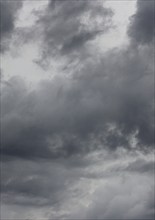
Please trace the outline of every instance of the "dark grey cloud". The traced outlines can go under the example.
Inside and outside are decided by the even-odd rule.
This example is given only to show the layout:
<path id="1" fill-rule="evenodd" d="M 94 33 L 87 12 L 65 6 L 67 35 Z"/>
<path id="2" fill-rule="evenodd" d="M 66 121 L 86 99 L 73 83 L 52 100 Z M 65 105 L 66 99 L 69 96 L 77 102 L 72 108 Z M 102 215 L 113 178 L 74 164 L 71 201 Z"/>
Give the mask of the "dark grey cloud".
<path id="1" fill-rule="evenodd" d="M 136 42 L 142 44 L 150 43 L 153 42 L 155 31 L 154 20 L 155 10 L 154 1 L 148 0 L 150 1 L 144 1 L 138 0 L 137 3 L 137 10 L 135 14 L 135 15 L 132 16 L 130 25 L 128 31 L 129 36 Z"/>
<path id="2" fill-rule="evenodd" d="M 77 183 L 82 175 L 82 170 L 88 165 L 92 163 L 86 156 L 84 160 L 79 157 L 75 157 L 68 160 L 49 160 L 51 161 L 41 160 L 37 161 L 18 159 L 1 163 L 1 176 L 2 180 L 1 189 L 2 199 L 3 203 L 12 205 L 13 204 L 28 207 L 33 206 L 34 208 L 41 207 L 51 206 L 56 207 L 60 207 L 61 203 L 65 203 L 65 200 L 72 196 L 74 197 L 77 193 L 74 187 Z M 73 187 L 73 189 L 70 188 Z"/>
<path id="3" fill-rule="evenodd" d="M 78 50 L 77 51 L 86 43 L 84 42 L 94 39 L 99 32 L 100 34 L 100 31 L 93 31 L 95 32 L 90 33 L 92 32 L 86 32 L 80 33 L 74 36 L 72 36 L 72 38 L 67 41 L 69 42 L 67 42 L 63 45 L 62 50 L 61 50 L 63 54 L 65 54 L 74 50 Z"/>
<path id="4" fill-rule="evenodd" d="M 130 137 L 135 134 L 137 142 L 136 148 L 143 150 L 152 149 L 154 143 L 153 104 L 154 95 L 153 90 L 154 86 L 153 77 L 153 62 L 150 57 L 152 56 L 151 48 L 141 49 L 126 49 L 123 51 L 112 51 L 95 64 L 89 63 L 79 72 L 74 72 L 72 76 L 56 76 L 50 81 L 42 81 L 38 87 L 32 91 L 28 90 L 22 79 L 16 78 L 12 78 L 7 82 L 13 86 L 4 85 L 2 96 L 2 153 L 6 156 L 10 156 L 28 158 L 48 158 L 67 157 L 72 155 L 83 154 L 97 148 L 105 148 L 113 150 L 119 147 L 131 148 Z"/>
<path id="5" fill-rule="evenodd" d="M 18 11 L 22 6 L 23 2 L 21 1 L 9 1 L 5 0 L 7 1 L 0 1 L 0 9 L 1 13 L 0 18 L 1 22 L 0 23 L 0 29 L 1 43 L 0 48 L 1 52 L 4 52 L 5 48 L 6 50 L 8 46 L 8 41 L 11 37 L 15 27 L 15 22 L 17 15 Z"/>
<path id="6" fill-rule="evenodd" d="M 23 218 L 38 219 L 127 219 L 153 219 L 154 215 L 154 184 L 153 180 L 154 162 L 152 158 L 154 141 L 154 86 L 153 73 L 154 67 L 153 50 L 149 44 L 145 47 L 134 47 L 130 44 L 127 48 L 110 50 L 99 57 L 94 54 L 86 60 L 82 61 L 83 53 L 89 53 L 88 43 L 111 26 L 111 10 L 100 7 L 101 2 L 85 1 L 76 1 L 72 4 L 68 4 L 68 1 L 50 1 L 44 15 L 40 15 L 36 25 L 36 32 L 41 34 L 44 59 L 49 59 L 53 56 L 63 56 L 68 59 L 78 57 L 82 63 L 79 69 L 70 68 L 70 75 L 67 69 L 47 80 L 42 80 L 35 86 L 30 88 L 21 77 L 12 77 L 1 84 L 1 146 L 2 182 L 1 186 L 2 204 L 2 219 L 19 219 Z M 98 16 L 102 21 L 99 26 L 95 22 Z M 132 29 L 137 16 L 136 14 L 130 27 Z M 86 15 L 90 18 L 83 23 Z"/>
<path id="7" fill-rule="evenodd" d="M 69 171 L 61 164 L 57 162 L 37 162 L 20 160 L 16 160 L 13 162 L 10 161 L 6 163 L 2 163 L 2 171 L 1 176 L 3 180 L 1 185 L 2 195 L 2 199 L 5 203 L 10 204 L 17 204 L 21 206 L 32 206 L 36 207 L 51 206 L 59 205 L 63 201 L 63 197 L 66 196 L 69 185 L 75 183 L 77 177 L 75 176 L 73 172 Z M 8 199 L 8 194 L 10 196 Z"/>
<path id="8" fill-rule="evenodd" d="M 50 1 L 44 13 L 38 19 L 36 26 L 37 27 L 43 42 L 42 45 L 42 51 L 40 63 L 42 65 L 44 60 L 53 57 L 62 55 L 68 58 L 73 59 L 79 59 L 82 55 L 88 49 L 87 45 L 91 40 L 95 39 L 98 35 L 106 32 L 112 27 L 112 23 L 111 18 L 113 14 L 110 8 L 105 8 L 103 5 L 104 2 L 96 1 L 80 1 L 72 1 L 71 4 L 66 1 Z"/>

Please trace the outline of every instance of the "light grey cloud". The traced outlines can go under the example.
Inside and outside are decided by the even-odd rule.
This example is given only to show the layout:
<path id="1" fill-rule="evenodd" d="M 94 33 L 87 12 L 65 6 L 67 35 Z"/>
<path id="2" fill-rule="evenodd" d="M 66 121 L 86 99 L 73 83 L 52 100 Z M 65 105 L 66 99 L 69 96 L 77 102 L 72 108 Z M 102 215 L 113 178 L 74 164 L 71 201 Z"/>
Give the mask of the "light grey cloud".
<path id="1" fill-rule="evenodd" d="M 139 176 L 132 176 L 125 176 L 121 179 L 122 178 L 116 179 L 111 179 L 111 183 L 109 183 L 100 188 L 97 189 L 93 196 L 93 200 L 90 205 L 86 215 L 88 219 L 153 219 L 154 214 L 154 210 L 152 205 L 154 204 L 154 196 L 152 195 L 153 189 L 152 180 L 151 178 L 147 178 L 143 176 L 137 177 Z M 151 207 L 150 205 L 151 202 Z"/>
<path id="2" fill-rule="evenodd" d="M 105 154 L 105 152 L 100 151 L 87 154 L 84 159 L 86 162 L 84 166 L 72 166 L 72 159 L 64 160 L 40 161 L 14 160 L 6 163 L 2 163 L 2 175 L 3 181 L 1 186 L 2 194 L 2 216 L 6 219 L 14 218 L 19 220 L 21 217 L 35 219 L 41 218 L 46 219 L 110 219 L 153 219 L 154 213 L 154 200 L 153 193 L 154 185 L 153 176 L 148 165 L 150 163 L 154 160 L 149 159 L 150 154 L 146 155 L 141 154 L 134 156 L 127 151 L 124 153 L 117 151 L 117 159 L 115 153 Z M 129 167 L 138 167 L 147 166 L 147 171 L 144 173 L 142 169 L 137 169 L 133 172 Z M 74 161 L 79 161 L 79 158 L 74 157 Z M 102 176 L 98 173 L 102 171 Z"/>

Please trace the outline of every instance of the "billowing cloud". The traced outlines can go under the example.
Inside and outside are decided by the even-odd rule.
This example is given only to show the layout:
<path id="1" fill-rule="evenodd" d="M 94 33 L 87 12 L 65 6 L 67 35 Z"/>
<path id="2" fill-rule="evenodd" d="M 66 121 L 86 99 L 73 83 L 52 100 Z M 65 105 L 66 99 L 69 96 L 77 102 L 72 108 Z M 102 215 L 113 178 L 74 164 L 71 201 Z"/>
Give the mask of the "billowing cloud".
<path id="1" fill-rule="evenodd" d="M 137 9 L 136 14 L 132 16 L 131 21 L 128 32 L 129 36 L 136 42 L 142 44 L 151 43 L 153 40 L 155 32 L 154 20 L 154 16 L 155 10 L 154 1 L 150 0 L 148 1 L 144 1 L 138 0 L 137 3 Z"/>
<path id="2" fill-rule="evenodd" d="M 152 41 L 150 29 L 146 32 L 146 22 L 144 25 L 142 17 L 146 19 L 148 12 L 144 13 L 150 6 L 144 7 L 145 3 L 138 1 L 136 13 L 133 17 L 129 26 L 129 35 L 132 40 L 126 46 L 112 49 L 101 53 L 97 49 L 93 51 L 92 43 L 94 39 L 106 32 L 111 26 L 112 11 L 103 5 L 101 1 L 74 1 L 70 2 L 57 1 L 49 1 L 47 6 L 37 14 L 38 18 L 36 22 L 36 33 L 33 39 L 38 35 L 37 42 L 41 51 L 41 63 L 54 58 L 62 58 L 66 67 L 55 73 L 55 68 L 51 69 L 51 77 L 30 85 L 18 75 L 2 79 L 1 87 L 1 150 L 2 180 L 1 188 L 2 208 L 2 219 L 8 219 L 55 219 L 153 219 L 154 215 L 154 164 L 153 151 L 154 139 L 154 85 L 153 74 L 154 70 L 153 49 L 150 43 Z M 11 19 L 3 30 L 3 36 L 10 36 L 14 28 L 15 16 L 11 4 L 6 3 L 7 11 L 9 4 Z M 133 45 L 133 40 L 137 42 L 137 33 L 135 27 L 141 32 L 139 46 Z M 75 68 L 69 63 L 75 60 L 80 60 L 80 65 Z"/>
<path id="3" fill-rule="evenodd" d="M 73 72 L 72 76 L 56 76 L 50 81 L 42 81 L 38 87 L 33 91 L 29 91 L 20 78 L 13 78 L 8 82 L 11 86 L 4 85 L 4 90 L 2 96 L 2 151 L 5 155 L 23 157 L 48 157 L 66 156 L 86 152 L 97 147 L 112 149 L 122 146 L 126 148 L 131 148 L 130 139 L 134 134 L 137 141 L 137 146 L 141 149 L 146 149 L 153 146 L 154 141 L 153 108 L 153 90 L 154 86 L 152 69 L 153 63 L 150 58 L 151 53 L 149 49 L 137 51 L 137 49 L 128 50 L 122 51 L 115 51 L 100 60 L 96 65 L 89 63 L 79 72 Z"/>

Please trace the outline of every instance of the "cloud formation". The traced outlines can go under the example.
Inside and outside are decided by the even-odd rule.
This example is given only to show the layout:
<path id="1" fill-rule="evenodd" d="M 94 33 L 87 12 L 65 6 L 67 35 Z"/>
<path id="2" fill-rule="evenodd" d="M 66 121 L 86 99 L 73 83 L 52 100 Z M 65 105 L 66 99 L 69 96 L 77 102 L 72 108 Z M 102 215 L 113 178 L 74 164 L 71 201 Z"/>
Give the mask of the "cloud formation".
<path id="1" fill-rule="evenodd" d="M 7 49 L 8 45 L 8 41 L 11 37 L 15 27 L 15 22 L 17 15 L 18 10 L 22 7 L 23 2 L 21 1 L 9 1 L 5 0 L 7 1 L 0 1 L 1 14 L 0 17 L 1 22 L 0 23 L 0 32 L 1 40 L 0 51 L 3 52 Z"/>
<path id="2" fill-rule="evenodd" d="M 115 179 L 110 182 L 115 181 L 115 183 L 111 183 L 104 186 L 96 190 L 93 200 L 89 208 L 90 209 L 88 212 L 87 219 L 143 219 L 152 219 L 153 215 L 153 209 L 154 199 L 152 193 L 153 189 L 153 185 L 148 185 L 147 183 L 148 179 L 144 177 L 130 176 L 130 175 L 119 180 Z M 142 180 L 143 184 L 140 184 Z M 141 187 L 138 186 L 141 185 Z"/>
<path id="3" fill-rule="evenodd" d="M 38 219 L 132 219 L 153 219 L 155 214 L 154 205 L 154 148 L 154 76 L 153 43 L 152 26 L 147 25 L 152 18 L 152 10 L 146 2 L 138 1 L 136 14 L 132 18 L 128 28 L 128 36 L 131 40 L 127 46 L 112 49 L 102 53 L 93 53 L 92 44 L 93 40 L 107 31 L 112 27 L 112 10 L 104 7 L 100 1 L 72 1 L 50 1 L 42 13 L 38 13 L 38 18 L 36 22 L 36 33 L 40 33 L 38 42 L 42 57 L 39 62 L 64 57 L 66 66 L 71 68 L 64 68 L 58 73 L 53 75 L 47 79 L 41 80 L 34 86 L 30 86 L 21 76 L 14 76 L 4 80 L 1 85 L 1 154 L 2 176 L 1 192 L 2 198 L 2 219 L 19 219 L 23 218 Z M 6 2 L 3 6 L 9 15 L 2 30 L 2 38 L 12 35 L 15 25 L 15 12 L 21 5 Z M 75 68 L 69 63 L 75 60 L 80 60 L 80 65 Z"/>
<path id="4" fill-rule="evenodd" d="M 89 50 L 90 46 L 88 46 L 89 42 L 96 38 L 97 36 L 106 32 L 111 28 L 112 24 L 111 20 L 113 13 L 111 9 L 104 7 L 104 2 L 97 1 L 95 2 L 87 0 L 85 1 L 82 0 L 74 1 L 70 4 L 67 1 L 51 0 L 47 6 L 46 10 L 40 16 L 37 23 L 38 30 L 42 39 L 42 51 L 40 63 L 42 65 L 45 59 L 51 59 L 51 57 L 63 56 L 72 60 L 84 58 L 87 50 Z M 87 56 L 89 55 L 87 52 Z"/>
<path id="5" fill-rule="evenodd" d="M 137 51 L 137 49 L 130 49 L 123 51 L 115 51 L 100 60 L 96 65 L 89 63 L 79 73 L 75 72 L 72 76 L 56 76 L 50 81 L 44 81 L 33 91 L 28 90 L 22 79 L 16 78 L 10 79 L 9 84 L 12 86 L 4 85 L 4 90 L 2 96 L 2 151 L 5 155 L 23 157 L 47 157 L 68 156 L 74 154 L 85 152 L 98 146 L 114 150 L 118 147 L 122 146 L 126 148 L 131 148 L 130 139 L 132 135 L 136 134 L 137 143 L 137 147 L 143 150 L 153 146 L 154 141 L 153 108 L 153 100 L 154 96 L 153 91 L 154 86 L 152 69 L 153 63 L 150 58 L 150 49 Z M 92 141 L 98 144 L 87 144 Z"/>
<path id="6" fill-rule="evenodd" d="M 154 161 L 149 155 L 142 156 L 141 154 L 133 156 L 130 152 L 116 152 L 116 154 L 105 154 L 106 152 L 99 151 L 88 155 L 83 159 L 82 166 L 72 166 L 73 164 L 71 160 L 57 160 L 49 162 L 41 162 L 18 160 L 2 164 L 2 171 L 3 182 L 2 187 L 3 191 L 2 195 L 3 207 L 9 211 L 1 213 L 5 220 L 6 219 L 13 218 L 20 219 L 22 214 L 22 218 L 32 218 L 36 219 L 40 218 L 51 219 L 104 219 L 110 218 L 115 219 L 153 219 L 154 214 L 153 179 L 152 174 L 148 165 Z M 137 169 L 138 165 L 140 167 L 148 167 L 145 171 Z M 79 161 L 78 157 L 73 160 L 75 161 Z M 128 169 L 132 166 L 132 170 Z"/>
<path id="7" fill-rule="evenodd" d="M 141 44 L 146 44 L 152 42 L 153 42 L 155 32 L 154 29 L 154 16 L 155 10 L 154 1 L 150 0 L 148 1 L 144 1 L 138 0 L 137 3 L 137 9 L 136 14 L 132 16 L 131 21 L 128 32 L 129 35 L 133 40 L 134 41 Z"/>

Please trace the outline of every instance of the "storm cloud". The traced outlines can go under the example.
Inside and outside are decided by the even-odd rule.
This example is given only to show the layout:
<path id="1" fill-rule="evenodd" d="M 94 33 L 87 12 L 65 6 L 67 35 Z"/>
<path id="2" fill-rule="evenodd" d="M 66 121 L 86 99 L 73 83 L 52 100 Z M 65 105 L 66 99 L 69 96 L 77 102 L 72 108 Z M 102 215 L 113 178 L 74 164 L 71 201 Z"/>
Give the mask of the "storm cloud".
<path id="1" fill-rule="evenodd" d="M 137 51 L 132 49 L 123 51 L 115 51 L 100 60 L 96 66 L 89 62 L 80 73 L 73 72 L 73 75 L 69 77 L 65 76 L 56 76 L 50 81 L 42 81 L 38 87 L 32 91 L 28 91 L 22 79 L 16 78 L 10 79 L 9 84 L 12 86 L 4 85 L 2 96 L 2 152 L 7 155 L 26 157 L 38 157 L 65 156 L 85 152 L 92 148 L 97 148 L 95 143 L 93 147 L 89 144 L 90 140 L 98 140 L 98 145 L 104 148 L 115 149 L 118 147 L 130 148 L 130 136 L 136 134 L 137 142 L 137 147 L 143 150 L 153 147 L 154 140 L 153 129 L 154 131 L 153 116 L 153 100 L 154 96 L 153 91 L 154 85 L 152 67 L 154 62 L 150 58 L 151 53 L 150 49 Z"/>
<path id="2" fill-rule="evenodd" d="M 154 123 L 154 61 L 152 17 L 153 13 L 152 1 L 137 1 L 136 13 L 130 18 L 126 36 L 128 43 L 124 45 L 104 51 L 99 50 L 97 46 L 104 47 L 103 44 L 95 46 L 97 39 L 102 38 L 110 31 L 114 30 L 113 21 L 113 12 L 111 8 L 106 6 L 105 1 L 63 1 L 53 0 L 46 3 L 42 9 L 32 11 L 37 17 L 33 25 L 25 30 L 29 33 L 35 28 L 36 32 L 33 39 L 22 40 L 25 48 L 30 40 L 32 47 L 37 45 L 38 56 L 35 63 L 43 66 L 54 59 L 60 69 L 46 67 L 45 76 L 48 71 L 49 77 L 43 77 L 36 82 L 28 82 L 18 71 L 5 78 L 5 68 L 2 67 L 3 75 L 1 85 L 1 152 L 2 182 L 1 187 L 2 209 L 2 219 L 9 219 L 59 219 L 154 219 L 154 213 Z M 16 14 L 22 3 L 2 3 L 6 14 L 2 14 L 3 20 L 1 34 L 3 39 L 10 39 L 14 33 Z M 33 75 L 33 71 L 27 71 L 27 75 Z M 10 59 L 8 54 L 5 59 Z M 72 65 L 75 61 L 76 65 Z"/>

